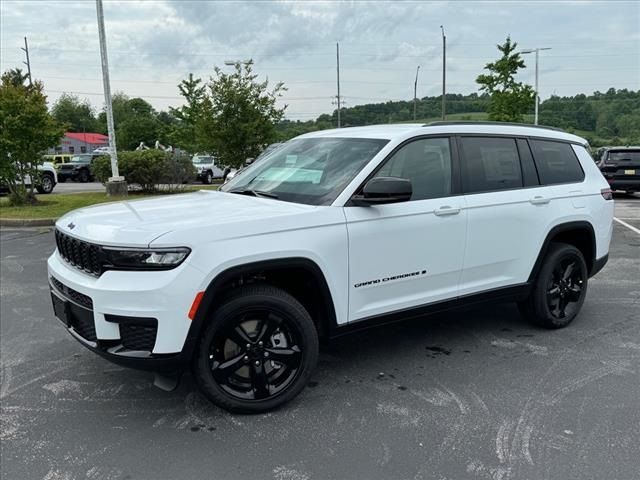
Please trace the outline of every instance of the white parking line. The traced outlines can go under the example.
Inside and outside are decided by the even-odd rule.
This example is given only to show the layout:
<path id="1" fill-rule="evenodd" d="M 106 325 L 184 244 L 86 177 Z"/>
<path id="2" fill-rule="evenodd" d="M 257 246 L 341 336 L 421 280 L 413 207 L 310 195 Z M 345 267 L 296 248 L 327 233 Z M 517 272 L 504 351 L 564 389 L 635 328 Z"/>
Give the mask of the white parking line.
<path id="1" fill-rule="evenodd" d="M 613 217 L 614 220 L 620 224 L 628 228 L 638 234 L 640 234 L 640 229 L 637 228 L 615 217 Z"/>

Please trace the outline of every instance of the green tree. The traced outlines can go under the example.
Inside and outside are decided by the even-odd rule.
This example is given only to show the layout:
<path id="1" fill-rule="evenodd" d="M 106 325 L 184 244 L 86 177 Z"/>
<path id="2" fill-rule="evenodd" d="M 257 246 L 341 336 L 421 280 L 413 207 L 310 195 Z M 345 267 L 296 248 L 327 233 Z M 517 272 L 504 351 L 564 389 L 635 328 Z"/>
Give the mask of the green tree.
<path id="1" fill-rule="evenodd" d="M 234 72 L 227 74 L 216 66 L 215 75 L 207 85 L 206 89 L 202 91 L 199 82 L 190 75 L 189 80 L 182 83 L 181 93 L 187 100 L 187 107 L 191 109 L 179 112 L 185 119 L 187 113 L 194 115 L 194 119 L 189 121 L 193 126 L 196 150 L 214 152 L 221 164 L 237 167 L 242 166 L 247 158 L 255 158 L 267 144 L 274 142 L 278 137 L 276 125 L 282 120 L 286 106 L 281 108 L 276 106 L 276 101 L 286 89 L 282 83 L 277 83 L 273 88 L 269 87 L 268 81 L 261 82 L 257 81 L 258 74 L 253 73 L 253 61 L 234 64 Z"/>
<path id="2" fill-rule="evenodd" d="M 200 78 L 196 78 L 190 73 L 188 79 L 182 81 L 178 86 L 180 94 L 185 98 L 186 102 L 183 106 L 176 108 L 170 107 L 170 113 L 174 116 L 177 121 L 173 129 L 171 137 L 172 143 L 187 151 L 194 153 L 203 148 L 196 137 L 196 126 L 203 116 L 205 111 L 209 110 L 209 102 L 206 93 L 206 87 Z"/>
<path id="3" fill-rule="evenodd" d="M 87 99 L 81 101 L 78 96 L 64 93 L 54 104 L 51 110 L 53 117 L 59 122 L 66 125 L 70 132 L 96 132 L 99 128 L 99 124 L 93 108 Z"/>
<path id="4" fill-rule="evenodd" d="M 6 77 L 7 81 L 14 86 L 24 86 L 29 78 L 28 74 L 23 73 L 22 69 L 17 68 L 15 69 L 11 69 L 7 71 L 3 75 L 3 77 Z"/>
<path id="5" fill-rule="evenodd" d="M 163 144 L 166 140 L 161 137 L 163 127 L 154 108 L 146 101 L 141 98 L 130 98 L 126 95 L 120 92 L 112 96 L 112 105 L 118 150 L 133 150 L 142 142 L 151 147 L 158 140 Z M 106 133 L 106 116 L 105 112 L 101 112 L 98 118 L 100 122 L 104 127 L 102 133 Z"/>
<path id="6" fill-rule="evenodd" d="M 478 75 L 476 81 L 480 86 L 480 90 L 490 95 L 490 99 L 488 111 L 490 120 L 510 122 L 522 122 L 524 113 L 533 105 L 535 94 L 531 87 L 515 80 L 516 75 L 520 69 L 526 68 L 524 61 L 516 50 L 518 44 L 507 37 L 505 43 L 496 47 L 503 55 L 494 62 L 488 63 L 485 67 L 490 73 Z"/>
<path id="7" fill-rule="evenodd" d="M 48 112 L 46 97 L 43 92 L 43 84 L 35 81 L 30 87 L 15 83 L 15 77 L 8 72 L 2 76 L 0 88 L 0 181 L 8 185 L 10 190 L 10 199 L 13 204 L 35 203 L 34 187 L 35 181 L 31 181 L 31 185 L 28 190 L 25 181 L 27 176 L 34 180 L 38 177 L 38 165 L 42 163 L 42 153 L 48 148 L 57 145 L 63 135 L 64 130 Z"/>

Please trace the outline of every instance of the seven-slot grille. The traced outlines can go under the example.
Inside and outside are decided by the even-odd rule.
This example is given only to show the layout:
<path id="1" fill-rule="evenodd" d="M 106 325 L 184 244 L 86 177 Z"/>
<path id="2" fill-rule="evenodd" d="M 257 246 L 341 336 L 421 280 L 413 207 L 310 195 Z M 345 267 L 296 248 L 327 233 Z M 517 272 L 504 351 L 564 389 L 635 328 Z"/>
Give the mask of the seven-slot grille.
<path id="1" fill-rule="evenodd" d="M 101 251 L 101 247 L 87 242 L 76 239 L 63 233 L 56 229 L 55 233 L 55 237 L 58 250 L 63 259 L 75 267 L 93 275 L 99 276 L 102 272 Z"/>

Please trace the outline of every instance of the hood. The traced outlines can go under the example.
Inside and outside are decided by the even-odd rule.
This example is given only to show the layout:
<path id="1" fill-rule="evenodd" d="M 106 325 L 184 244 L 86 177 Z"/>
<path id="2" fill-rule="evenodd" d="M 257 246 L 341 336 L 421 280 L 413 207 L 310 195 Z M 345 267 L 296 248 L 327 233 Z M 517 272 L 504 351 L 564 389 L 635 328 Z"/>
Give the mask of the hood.
<path id="1" fill-rule="evenodd" d="M 117 246 L 149 246 L 154 239 L 173 231 L 185 231 L 207 227 L 215 227 L 216 232 L 224 231 L 217 226 L 235 223 L 251 224 L 256 222 L 274 225 L 270 220 L 279 217 L 303 214 L 317 207 L 215 191 L 202 191 L 186 194 L 168 195 L 151 199 L 109 203 L 75 210 L 56 221 L 56 227 L 69 235 L 94 243 Z M 191 239 L 186 239 L 185 245 L 189 244 Z"/>

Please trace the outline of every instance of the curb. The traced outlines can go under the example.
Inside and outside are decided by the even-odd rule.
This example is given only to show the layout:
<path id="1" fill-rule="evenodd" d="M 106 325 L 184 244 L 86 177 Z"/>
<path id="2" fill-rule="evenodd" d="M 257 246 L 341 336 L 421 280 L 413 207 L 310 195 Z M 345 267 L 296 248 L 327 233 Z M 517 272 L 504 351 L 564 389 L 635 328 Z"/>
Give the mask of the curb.
<path id="1" fill-rule="evenodd" d="M 5 227 L 29 227 L 50 226 L 54 226 L 57 218 L 26 219 L 0 218 L 0 226 Z"/>

